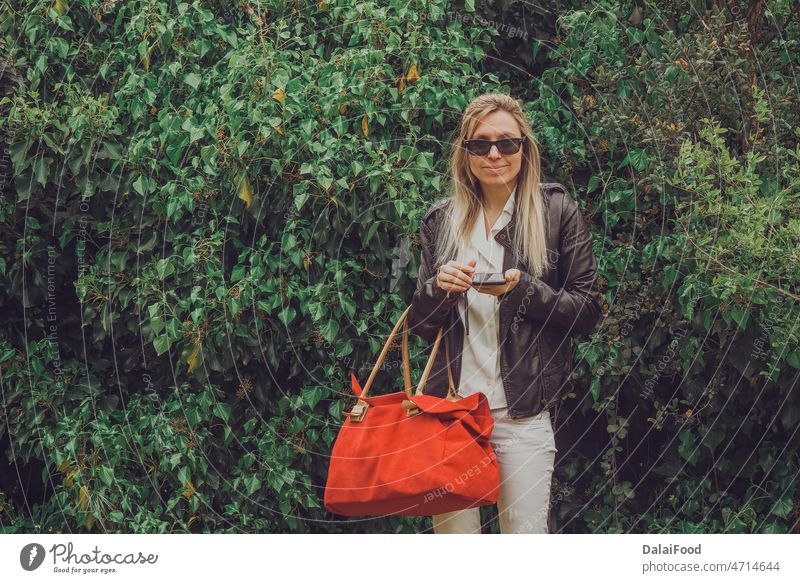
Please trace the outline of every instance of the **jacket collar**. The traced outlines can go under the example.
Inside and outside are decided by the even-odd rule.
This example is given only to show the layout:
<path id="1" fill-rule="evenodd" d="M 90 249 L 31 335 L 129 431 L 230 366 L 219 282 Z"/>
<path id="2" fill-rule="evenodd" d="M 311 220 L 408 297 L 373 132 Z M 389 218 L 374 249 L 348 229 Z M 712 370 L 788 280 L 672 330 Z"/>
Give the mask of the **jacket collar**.
<path id="1" fill-rule="evenodd" d="M 507 224 L 495 234 L 494 238 L 507 250 L 511 250 L 512 233 L 514 232 L 518 214 L 518 206 L 516 203 L 516 186 L 504 208 L 504 212 L 511 211 L 511 217 Z"/>

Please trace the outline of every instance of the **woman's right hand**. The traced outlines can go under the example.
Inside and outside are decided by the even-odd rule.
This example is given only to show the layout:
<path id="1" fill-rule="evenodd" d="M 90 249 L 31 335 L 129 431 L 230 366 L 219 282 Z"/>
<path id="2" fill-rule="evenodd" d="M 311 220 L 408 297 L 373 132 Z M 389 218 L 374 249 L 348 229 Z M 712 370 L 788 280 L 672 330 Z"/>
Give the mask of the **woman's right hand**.
<path id="1" fill-rule="evenodd" d="M 446 264 L 439 267 L 438 274 L 436 280 L 438 287 L 448 292 L 459 293 L 465 291 L 471 287 L 477 259 L 472 259 L 465 265 L 452 260 Z"/>

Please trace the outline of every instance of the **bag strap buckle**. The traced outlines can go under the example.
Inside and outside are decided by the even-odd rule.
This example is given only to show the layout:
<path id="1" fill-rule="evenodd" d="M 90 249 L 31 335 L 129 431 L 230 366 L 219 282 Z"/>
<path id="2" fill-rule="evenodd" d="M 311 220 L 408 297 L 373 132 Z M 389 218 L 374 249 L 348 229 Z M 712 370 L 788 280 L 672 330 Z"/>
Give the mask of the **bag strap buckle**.
<path id="1" fill-rule="evenodd" d="M 412 417 L 421 413 L 422 412 L 420 408 L 412 401 L 407 399 L 403 400 L 401 404 L 402 408 L 406 409 L 406 413 L 408 417 Z"/>
<path id="2" fill-rule="evenodd" d="M 344 412 L 344 415 L 348 416 L 352 422 L 359 422 L 363 420 L 365 415 L 368 408 L 368 404 L 362 400 L 358 400 L 358 401 L 349 412 Z"/>

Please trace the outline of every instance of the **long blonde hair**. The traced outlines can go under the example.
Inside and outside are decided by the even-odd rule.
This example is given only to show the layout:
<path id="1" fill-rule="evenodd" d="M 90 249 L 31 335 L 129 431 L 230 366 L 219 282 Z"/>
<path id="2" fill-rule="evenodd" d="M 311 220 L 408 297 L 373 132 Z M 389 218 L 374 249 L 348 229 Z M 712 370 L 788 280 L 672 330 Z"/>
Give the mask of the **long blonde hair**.
<path id="1" fill-rule="evenodd" d="M 539 189 L 541 174 L 541 163 L 539 150 L 530 126 L 517 99 L 501 93 L 485 93 L 472 100 L 463 113 L 458 134 L 452 144 L 450 158 L 450 204 L 444 205 L 446 219 L 438 230 L 436 237 L 437 257 L 442 258 L 455 258 L 460 249 L 466 248 L 473 225 L 478 220 L 482 201 L 482 194 L 479 181 L 470 170 L 468 156 L 462 145 L 462 140 L 471 135 L 479 121 L 484 115 L 501 108 L 514 117 L 525 139 L 522 144 L 522 161 L 515 192 L 516 214 L 516 236 L 512 233 L 516 257 L 523 260 L 531 274 L 538 277 L 544 272 L 547 261 L 545 208 Z M 437 263 L 447 263 L 440 259 Z"/>

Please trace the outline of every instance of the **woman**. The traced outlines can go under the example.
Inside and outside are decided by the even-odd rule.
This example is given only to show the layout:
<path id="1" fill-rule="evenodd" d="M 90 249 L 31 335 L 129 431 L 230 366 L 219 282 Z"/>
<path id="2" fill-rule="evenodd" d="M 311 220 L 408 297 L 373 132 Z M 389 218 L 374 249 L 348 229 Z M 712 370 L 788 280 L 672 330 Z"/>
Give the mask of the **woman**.
<path id="1" fill-rule="evenodd" d="M 447 368 L 449 364 L 461 398 L 480 390 L 487 395 L 494 421 L 492 443 L 500 466 L 501 482 L 498 506 L 501 533 L 548 533 L 549 499 L 556 449 L 550 413 L 564 392 L 571 368 L 571 336 L 590 333 L 600 317 L 599 294 L 595 286 L 596 266 L 590 235 L 577 203 L 560 183 L 540 184 L 540 155 L 530 126 L 517 101 L 507 95 L 492 93 L 476 97 L 464 112 L 451 157 L 452 196 L 433 204 L 422 219 L 420 237 L 422 249 L 418 283 L 408 316 L 410 330 L 432 343 L 442 326 L 447 350 L 438 350 L 425 392 L 442 397 L 447 396 Z M 433 516 L 434 533 L 481 533 L 480 510 L 475 508 Z M 504 283 L 489 286 L 473 284 L 474 274 L 481 272 L 502 273 Z"/>

